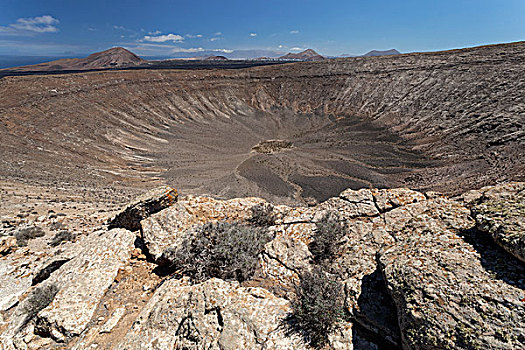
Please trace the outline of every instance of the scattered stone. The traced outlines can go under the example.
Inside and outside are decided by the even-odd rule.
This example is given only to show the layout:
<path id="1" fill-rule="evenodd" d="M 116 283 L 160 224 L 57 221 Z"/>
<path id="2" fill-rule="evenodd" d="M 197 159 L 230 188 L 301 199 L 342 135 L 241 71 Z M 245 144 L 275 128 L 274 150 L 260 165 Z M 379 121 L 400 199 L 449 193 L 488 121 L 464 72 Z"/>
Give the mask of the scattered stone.
<path id="1" fill-rule="evenodd" d="M 16 250 L 17 246 L 17 239 L 13 236 L 2 236 L 4 237 L 0 237 L 0 255 L 6 255 L 10 253 L 15 250 Z"/>
<path id="2" fill-rule="evenodd" d="M 110 317 L 102 327 L 99 332 L 100 333 L 110 333 L 120 320 L 124 314 L 125 314 L 126 310 L 124 307 L 120 307 L 115 310 Z"/>

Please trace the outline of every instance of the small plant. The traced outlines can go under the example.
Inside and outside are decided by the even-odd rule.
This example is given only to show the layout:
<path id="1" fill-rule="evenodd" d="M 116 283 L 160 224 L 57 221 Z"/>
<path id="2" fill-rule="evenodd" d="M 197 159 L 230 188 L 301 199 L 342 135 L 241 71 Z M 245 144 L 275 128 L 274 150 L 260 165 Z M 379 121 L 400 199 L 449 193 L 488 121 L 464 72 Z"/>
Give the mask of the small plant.
<path id="1" fill-rule="evenodd" d="M 247 226 L 236 223 L 219 222 L 205 224 L 189 239 L 185 241 L 180 249 L 168 249 L 163 256 L 172 263 L 172 269 L 183 275 L 187 275 L 199 282 L 214 277 L 226 280 L 235 280 L 242 282 L 252 277 L 255 271 L 258 255 L 264 248 L 264 246 L 271 238 L 267 231 L 257 227 Z"/>
<path id="2" fill-rule="evenodd" d="M 23 228 L 17 231 L 14 235 L 17 240 L 17 244 L 19 247 L 23 247 L 27 246 L 28 241 L 35 238 L 44 236 L 45 235 L 44 231 L 40 228 L 35 226 L 31 226 L 33 227 L 29 227 Z"/>
<path id="3" fill-rule="evenodd" d="M 55 296 L 58 292 L 58 288 L 53 284 L 49 285 L 35 288 L 31 294 L 27 298 L 24 302 L 22 307 L 22 311 L 25 315 L 25 323 L 29 322 L 32 319 L 42 310 L 48 306 L 53 300 Z"/>
<path id="4" fill-rule="evenodd" d="M 54 222 L 50 224 L 49 229 L 53 231 L 59 230 L 64 228 L 64 225 L 60 222 Z"/>
<path id="5" fill-rule="evenodd" d="M 250 223 L 254 225 L 263 227 L 272 226 L 275 224 L 276 218 L 275 214 L 273 212 L 273 206 L 265 203 L 261 203 L 256 205 L 251 208 L 252 214 L 249 220 Z"/>
<path id="6" fill-rule="evenodd" d="M 333 332 L 344 319 L 345 313 L 344 314 L 342 286 L 334 279 L 328 277 L 321 267 L 315 266 L 312 272 L 303 273 L 300 277 L 300 283 L 295 288 L 296 298 L 291 301 L 292 313 L 286 320 L 286 325 L 288 333 L 298 333 L 302 335 L 306 342 L 315 348 L 321 348 L 327 344 L 329 334 Z"/>
<path id="7" fill-rule="evenodd" d="M 66 230 L 62 230 L 54 235 L 54 236 L 48 244 L 49 245 L 53 247 L 55 247 L 59 245 L 68 241 L 74 241 L 76 237 L 76 235 Z"/>
<path id="8" fill-rule="evenodd" d="M 309 250 L 310 250 L 316 263 L 322 263 L 335 257 L 341 240 L 346 233 L 346 225 L 342 223 L 338 215 L 330 214 L 326 214 L 320 221 L 316 223 L 316 229 L 313 235 L 313 239 L 309 246 Z"/>

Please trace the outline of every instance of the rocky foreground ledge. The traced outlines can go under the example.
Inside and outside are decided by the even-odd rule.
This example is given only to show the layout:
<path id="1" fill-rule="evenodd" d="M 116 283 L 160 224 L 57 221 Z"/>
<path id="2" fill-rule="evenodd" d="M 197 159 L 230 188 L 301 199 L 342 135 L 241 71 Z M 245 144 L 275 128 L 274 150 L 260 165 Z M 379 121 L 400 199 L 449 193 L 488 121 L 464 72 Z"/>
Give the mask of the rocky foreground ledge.
<path id="1" fill-rule="evenodd" d="M 273 206 L 258 198 L 219 200 L 204 197 L 178 196 L 175 190 L 163 188 L 149 193 L 127 207 L 106 224 L 86 236 L 51 235 L 41 230 L 18 227 L 4 228 L 0 240 L 0 349 L 307 349 L 312 347 L 312 335 L 299 331 L 293 332 L 284 325 L 292 318 L 302 277 L 321 266 L 325 274 L 339 283 L 344 314 L 323 345 L 327 349 L 525 349 L 525 183 L 509 183 L 469 192 L 455 198 L 403 189 L 346 191 L 314 207 Z M 245 265 L 231 269 L 231 278 L 210 277 L 198 266 L 187 266 L 188 254 L 194 254 L 202 237 L 218 227 L 224 235 L 230 232 L 259 232 L 266 239 L 254 256 L 255 264 L 240 275 Z M 344 231 L 326 251 L 330 251 L 329 259 L 319 259 L 319 243 L 314 241 L 323 220 L 330 215 Z"/>

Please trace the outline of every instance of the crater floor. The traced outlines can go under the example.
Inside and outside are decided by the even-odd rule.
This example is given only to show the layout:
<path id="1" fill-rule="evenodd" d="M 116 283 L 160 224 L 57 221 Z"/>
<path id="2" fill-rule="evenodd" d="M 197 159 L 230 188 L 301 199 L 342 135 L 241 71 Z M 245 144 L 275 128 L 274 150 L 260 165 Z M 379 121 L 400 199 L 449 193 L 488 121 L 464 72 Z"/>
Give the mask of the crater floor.
<path id="1" fill-rule="evenodd" d="M 167 170 L 160 175 L 171 185 L 189 193 L 210 194 L 225 198 L 248 196 L 257 196 L 280 202 L 310 203 L 323 201 L 338 194 L 346 188 L 356 189 L 373 187 L 386 188 L 399 186 L 404 178 L 421 168 L 434 166 L 439 163 L 430 159 L 419 152 L 411 150 L 411 145 L 385 128 L 378 127 L 357 117 L 337 117 L 320 114 L 298 114 L 291 111 L 278 110 L 270 112 L 258 112 L 215 119 L 211 122 L 206 120 L 191 120 L 171 127 L 160 136 L 167 141 L 165 148 L 156 153 L 142 155 L 154 159 L 153 164 Z M 257 152 L 252 149 L 262 146 L 269 150 L 268 140 L 284 140 L 282 144 L 290 143 L 293 147 L 275 148 L 276 152 L 265 151 Z"/>

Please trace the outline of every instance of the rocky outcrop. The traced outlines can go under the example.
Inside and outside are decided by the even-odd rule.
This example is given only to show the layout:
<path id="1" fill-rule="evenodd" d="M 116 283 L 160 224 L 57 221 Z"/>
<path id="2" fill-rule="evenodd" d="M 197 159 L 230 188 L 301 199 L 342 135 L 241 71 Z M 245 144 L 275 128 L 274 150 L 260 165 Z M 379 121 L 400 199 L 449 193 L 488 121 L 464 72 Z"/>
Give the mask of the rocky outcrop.
<path id="1" fill-rule="evenodd" d="M 131 231 L 135 231 L 141 228 L 140 221 L 159 211 L 172 205 L 177 201 L 178 195 L 177 191 L 175 189 L 168 187 L 163 187 L 152 190 L 138 198 L 132 203 L 131 203 L 108 223 L 109 228 L 124 228 Z"/>
<path id="2" fill-rule="evenodd" d="M 293 323 L 293 303 L 302 275 L 320 267 L 342 285 L 345 313 L 338 329 L 328 337 L 328 347 L 336 349 L 367 348 L 404 349 L 471 349 L 482 348 L 515 349 L 525 346 L 525 294 L 525 265 L 497 245 L 492 236 L 479 230 L 480 216 L 492 214 L 503 233 L 519 224 L 520 215 L 497 205 L 504 200 L 515 209 L 523 205 L 523 183 L 511 183 L 470 192 L 454 200 L 433 192 L 422 193 L 407 189 L 377 189 L 345 190 L 338 196 L 312 207 L 271 206 L 260 198 L 241 198 L 226 200 L 183 195 L 156 213 L 143 207 L 128 217 L 132 223 L 139 219 L 140 230 L 133 233 L 125 229 L 101 229 L 76 242 L 64 246 L 65 251 L 43 261 L 34 270 L 24 270 L 25 261 L 14 259 L 19 250 L 0 259 L 2 290 L 10 294 L 0 312 L 0 340 L 5 348 L 51 348 L 62 344 L 68 348 L 81 349 L 95 346 L 110 349 L 202 349 L 285 349 L 308 348 L 308 334 L 288 327 Z M 254 260 L 255 272 L 241 282 L 210 277 L 199 280 L 172 270 L 169 251 L 178 250 L 204 232 L 198 229 L 204 225 L 223 221 L 256 227 L 271 233 Z M 316 261 L 309 249 L 327 213 L 346 228 L 340 241 L 332 241 L 334 255 L 328 260 Z M 271 220 L 253 220 L 254 208 L 265 203 L 265 215 L 271 215 Z M 158 193 L 150 199 L 143 198 L 124 212 L 167 196 Z M 150 258 L 147 262 L 134 245 L 138 234 L 140 246 Z M 17 269 L 28 275 L 22 279 Z"/>
<path id="3" fill-rule="evenodd" d="M 119 269 L 125 265 L 131 256 L 135 235 L 125 229 L 116 229 L 104 232 L 94 233 L 89 241 L 84 243 L 82 252 L 75 258 L 64 265 L 46 281 L 46 285 L 53 284 L 58 287 L 58 292 L 51 303 L 37 315 L 36 325 L 40 332 L 50 335 L 60 341 L 67 337 L 78 335 L 83 331 L 90 320 L 94 310 L 100 300 L 116 277 Z"/>
<path id="4" fill-rule="evenodd" d="M 424 215 L 412 218 L 396 236 L 400 239 L 389 248 L 383 249 L 379 254 L 380 267 L 397 308 L 404 349 L 488 349 L 515 349 L 525 346 L 525 336 L 523 290 L 493 277 L 485 268 L 480 254 L 468 243 L 463 240 L 460 232 L 442 227 L 441 223 Z"/>
<path id="5" fill-rule="evenodd" d="M 263 200 L 254 198 L 238 199 L 234 199 L 227 201 L 223 201 L 200 197 L 188 196 L 180 199 L 177 203 L 172 203 L 171 207 L 144 219 L 140 224 L 142 229 L 142 237 L 148 252 L 155 261 L 162 264 L 168 263 L 163 257 L 164 251 L 168 248 L 176 246 L 182 243 L 186 233 L 192 226 L 222 220 L 228 220 L 233 221 L 237 220 L 244 221 L 251 215 L 250 209 Z"/>
<path id="6" fill-rule="evenodd" d="M 479 230 L 488 234 L 501 246 L 512 255 L 524 262 L 525 262 L 525 184 L 521 183 L 515 183 L 498 186 L 484 191 L 480 191 L 480 196 L 472 207 L 472 214 L 476 221 L 476 226 Z"/>
<path id="7" fill-rule="evenodd" d="M 13 312 L 8 328 L 2 335 L 1 339 L 5 347 L 10 349 L 10 342 L 17 333 L 30 321 L 34 320 L 35 332 L 48 337 L 52 337 L 55 341 L 63 342 L 72 337 L 77 336 L 85 329 L 91 318 L 97 305 L 115 279 L 120 268 L 124 266 L 129 260 L 135 237 L 131 232 L 123 229 L 95 232 L 83 241 L 77 256 L 61 266 L 45 280 L 35 287 Z"/>
<path id="8" fill-rule="evenodd" d="M 307 349 L 298 337 L 286 337 L 281 324 L 282 320 L 288 315 L 290 308 L 288 300 L 276 297 L 263 288 L 244 288 L 239 286 L 237 282 L 227 282 L 217 279 L 211 279 L 203 283 L 189 286 L 184 280 L 169 280 L 158 289 L 120 345 L 117 349 L 219 349 Z"/>

